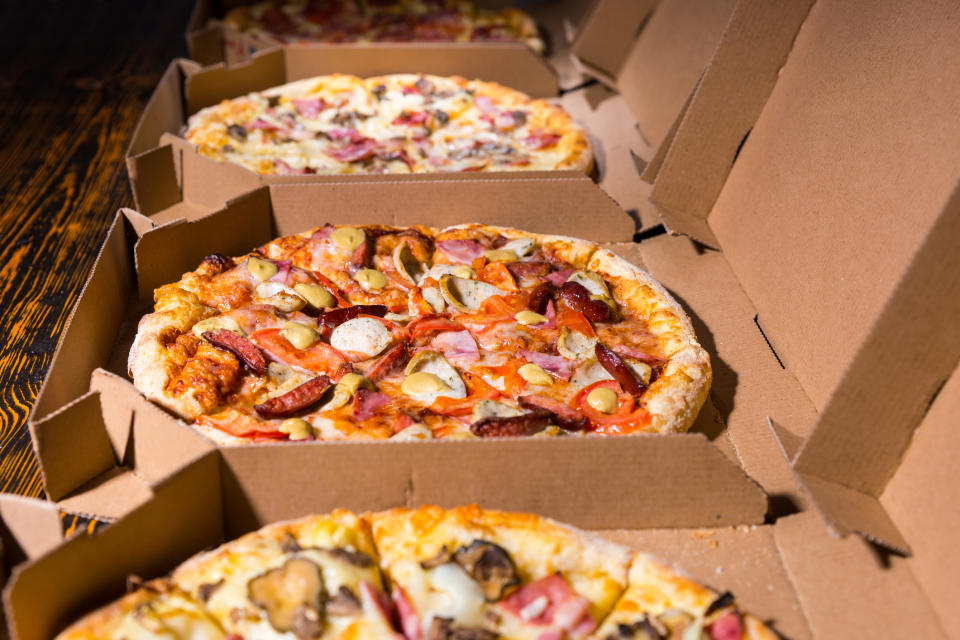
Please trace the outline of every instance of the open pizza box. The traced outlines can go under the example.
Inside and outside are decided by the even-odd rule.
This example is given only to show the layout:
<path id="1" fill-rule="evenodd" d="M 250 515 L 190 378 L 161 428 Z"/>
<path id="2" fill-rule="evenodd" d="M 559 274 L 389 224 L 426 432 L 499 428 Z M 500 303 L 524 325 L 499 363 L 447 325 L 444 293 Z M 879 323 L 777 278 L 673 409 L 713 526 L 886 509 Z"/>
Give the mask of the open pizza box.
<path id="1" fill-rule="evenodd" d="M 168 68 L 144 111 L 127 152 L 126 162 L 137 211 L 151 217 L 162 214 L 177 202 L 190 201 L 198 215 L 219 209 L 227 199 L 264 184 L 307 183 L 350 180 L 373 181 L 460 179 L 528 180 L 533 176 L 553 177 L 576 172 L 513 172 L 433 174 L 261 176 L 239 165 L 218 162 L 197 153 L 194 146 L 179 136 L 189 114 L 218 101 L 316 74 L 338 71 L 367 75 L 389 72 L 418 71 L 495 80 L 539 97 L 556 96 L 556 77 L 530 51 L 499 47 L 500 58 L 488 56 L 483 48 L 401 45 L 337 47 L 334 51 L 321 46 L 296 47 L 255 54 L 249 62 L 226 69 L 221 64 L 202 69 L 191 61 L 177 60 Z M 649 187 L 636 179 L 635 152 L 646 144 L 635 128 L 623 125 L 631 118 L 622 101 L 606 100 L 611 92 L 598 86 L 592 89 L 567 93 L 560 102 L 587 131 L 596 159 L 595 175 L 600 185 L 632 216 L 639 231 L 661 224 L 660 219 L 648 203 Z M 599 89 L 603 105 L 591 104 Z"/>
<path id="2" fill-rule="evenodd" d="M 233 7 L 257 3 L 253 0 L 198 0 L 195 4 L 186 28 L 187 48 L 191 59 L 207 66 L 222 62 L 231 65 L 249 60 L 252 55 L 258 51 L 284 46 L 283 42 L 270 37 L 242 33 L 220 20 Z M 545 59 L 557 74 L 561 88 L 572 88 L 583 82 L 584 76 L 571 59 L 570 49 L 577 27 L 590 6 L 590 0 L 531 0 L 523 2 L 511 2 L 507 0 L 474 0 L 479 7 L 494 10 L 510 6 L 517 6 L 532 17 L 540 29 L 541 37 L 546 43 Z M 527 49 L 524 43 L 510 43 L 510 47 Z M 337 43 L 323 43 L 327 47 L 342 46 Z"/>
<path id="3" fill-rule="evenodd" d="M 116 402 L 124 393 L 113 376 L 97 373 L 91 391 L 49 419 L 48 424 L 92 444 L 85 453 L 98 459 L 102 472 L 91 465 L 68 464 L 45 471 L 45 480 L 59 509 L 70 510 L 80 507 L 120 516 L 91 535 L 77 535 L 51 551 L 49 545 L 29 551 L 30 560 L 16 568 L 4 592 L 4 604 L 13 640 L 47 640 L 80 615 L 121 595 L 129 575 L 147 579 L 161 576 L 192 554 L 272 522 L 343 507 L 359 511 L 431 503 L 450 506 L 474 501 L 488 508 L 527 509 L 595 531 L 600 536 L 653 555 L 718 590 L 732 590 L 741 606 L 768 622 L 785 638 L 948 637 L 916 575 L 916 562 L 923 557 L 929 569 L 947 580 L 956 573 L 955 553 L 944 540 L 940 548 L 918 549 L 916 560 L 886 554 L 860 537 L 833 538 L 815 512 L 798 513 L 765 525 L 723 527 L 722 520 L 755 518 L 757 506 L 735 499 L 718 520 L 716 503 L 731 499 L 722 486 L 701 486 L 698 513 L 669 482 L 655 485 L 668 498 L 651 510 L 635 503 L 626 487 L 618 501 L 597 492 L 575 465 L 562 470 L 563 482 L 530 484 L 524 470 L 508 466 L 500 456 L 487 456 L 483 464 L 454 470 L 445 467 L 461 443 L 447 443 L 448 449 L 412 449 L 406 483 L 383 475 L 397 464 L 396 456 L 383 447 L 345 461 L 334 456 L 319 466 L 306 448 L 286 448 L 282 464 L 272 464 L 248 449 L 216 449 L 186 428 L 171 427 L 162 411 L 140 397 Z M 960 403 L 960 376 L 955 375 L 934 405 L 917 436 L 936 438 L 949 432 Z M 931 488 L 917 473 L 907 490 L 927 495 Z M 942 604 L 949 603 L 954 584 L 942 583 Z M 937 501 L 948 510 L 955 497 Z M 950 455 L 942 450 L 936 462 L 945 462 Z M 99 473 L 110 478 L 104 482 L 90 479 Z M 179 469 L 170 464 L 175 449 Z M 920 469 L 909 457 L 904 466 Z"/>

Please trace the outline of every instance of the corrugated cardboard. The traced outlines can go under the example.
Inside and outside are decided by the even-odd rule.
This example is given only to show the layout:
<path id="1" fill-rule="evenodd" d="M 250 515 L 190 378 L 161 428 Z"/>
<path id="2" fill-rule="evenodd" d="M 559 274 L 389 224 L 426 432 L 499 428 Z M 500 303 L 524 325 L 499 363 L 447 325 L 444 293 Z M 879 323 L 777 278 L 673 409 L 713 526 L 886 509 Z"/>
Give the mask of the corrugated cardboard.
<path id="1" fill-rule="evenodd" d="M 704 70 L 712 55 L 732 13 L 735 0 L 600 0 L 582 25 L 573 48 L 574 55 L 587 72 L 621 93 L 629 106 L 643 135 L 654 149 L 660 145 Z"/>
<path id="2" fill-rule="evenodd" d="M 192 59 L 204 65 L 210 65 L 222 62 L 231 65 L 246 61 L 257 51 L 283 46 L 283 43 L 267 37 L 258 37 L 240 33 L 222 23 L 219 18 L 231 7 L 241 3 L 228 1 L 217 3 L 212 0 L 198 0 L 194 6 L 186 31 L 187 48 Z M 537 24 L 547 44 L 546 59 L 558 75 L 561 87 L 568 88 L 576 86 L 583 81 L 583 76 L 570 59 L 570 50 L 572 35 L 590 4 L 590 0 L 530 0 L 521 3 L 521 8 L 531 16 Z M 480 0 L 477 5 L 494 9 L 518 3 L 489 0 Z M 336 47 L 341 45 L 334 43 L 324 43 L 326 47 Z"/>

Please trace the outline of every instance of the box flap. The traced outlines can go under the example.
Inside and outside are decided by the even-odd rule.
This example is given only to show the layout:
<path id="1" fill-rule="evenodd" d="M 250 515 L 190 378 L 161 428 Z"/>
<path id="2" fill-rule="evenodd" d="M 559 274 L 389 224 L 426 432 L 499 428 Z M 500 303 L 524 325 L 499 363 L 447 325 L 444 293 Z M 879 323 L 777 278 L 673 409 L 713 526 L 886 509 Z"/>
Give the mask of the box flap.
<path id="1" fill-rule="evenodd" d="M 37 456 L 46 495 L 52 501 L 58 501 L 77 488 L 115 467 L 116 459 L 103 423 L 98 392 L 90 391 L 64 407 L 40 420 L 31 422 L 29 426 L 34 449 Z"/>
<path id="2" fill-rule="evenodd" d="M 960 601 L 960 552 L 956 543 L 956 533 L 960 528 L 960 467 L 955 460 L 960 447 L 960 431 L 957 427 L 957 420 L 960 415 L 960 369 L 957 369 L 940 392 L 923 421 L 914 434 L 908 452 L 881 497 L 881 502 L 911 545 L 914 555 L 907 561 L 914 575 L 944 622 L 944 627 L 956 632 L 956 625 L 947 626 L 946 622 L 953 620 L 956 614 L 956 603 Z"/>
<path id="3" fill-rule="evenodd" d="M 131 574 L 147 579 L 160 576 L 188 556 L 219 541 L 222 536 L 222 518 L 217 455 L 212 453 L 187 466 L 179 473 L 155 486 L 152 499 L 118 522 L 97 530 L 95 534 L 75 536 L 49 553 L 16 568 L 3 594 L 4 607 L 13 640 L 47 640 L 80 614 L 120 596 L 127 576 Z"/>
<path id="4" fill-rule="evenodd" d="M 629 105 L 644 136 L 653 147 L 659 146 L 675 120 L 678 113 L 702 75 L 721 37 L 733 11 L 735 0 L 661 0 L 647 22 L 624 61 L 617 76 L 617 87 Z"/>
<path id="5" fill-rule="evenodd" d="M 213 65 L 187 77 L 183 89 L 188 114 L 226 99 L 316 75 L 335 73 L 352 73 L 363 77 L 395 73 L 426 73 L 444 76 L 457 75 L 497 82 L 524 92 L 533 97 L 548 97 L 557 95 L 558 87 L 556 77 L 543 59 L 521 43 L 486 43 L 458 44 L 428 43 L 376 45 L 364 44 L 340 44 L 333 48 L 321 43 L 256 52 L 249 61 L 227 67 L 222 64 Z"/>
<path id="6" fill-rule="evenodd" d="M 118 213 L 108 229 L 104 243 L 74 307 L 70 313 L 42 386 L 29 416 L 31 422 L 40 419 L 84 394 L 88 389 L 89 372 L 108 359 L 113 349 L 128 302 L 128 296 L 133 287 L 133 275 L 122 215 Z"/>
<path id="7" fill-rule="evenodd" d="M 572 50 L 573 54 L 589 73 L 607 84 L 612 88 L 616 88 L 616 77 L 639 32 L 659 0 L 598 0 L 581 24 Z"/>
<path id="8" fill-rule="evenodd" d="M 808 13 L 812 0 L 782 4 L 763 0 L 740 0 L 705 72 L 673 132 L 667 134 L 658 152 L 664 159 L 657 171 L 651 198 L 669 230 L 689 235 L 712 246 L 716 246 L 717 241 L 705 221 L 729 173 L 740 148 L 757 119 L 772 89 L 802 22 Z"/>
<path id="9" fill-rule="evenodd" d="M 263 523 L 341 507 L 360 511 L 429 503 L 450 506 L 474 501 L 508 510 L 531 510 L 579 526 L 605 528 L 689 526 L 716 526 L 763 522 L 767 500 L 761 489 L 700 434 L 653 436 L 626 436 L 615 438 L 532 439 L 408 442 L 310 442 L 299 446 L 260 445 L 223 448 L 225 499 L 236 519 L 229 523 L 230 531 L 242 531 Z M 687 473 L 676 474 L 676 460 L 683 459 Z M 596 475 L 597 464 L 609 471 L 601 477 Z M 323 451 L 323 465 L 316 465 L 318 450 Z M 574 457 L 583 462 L 577 466 L 564 463 Z M 298 487 L 297 491 L 277 491 L 277 487 Z M 528 461 L 518 469 L 517 460 Z"/>
<path id="10" fill-rule="evenodd" d="M 906 559 L 884 554 L 859 537 L 838 540 L 830 536 L 815 513 L 807 512 L 779 520 L 774 527 L 774 538 L 815 638 L 947 638 L 930 604 L 912 575 Z"/>
<path id="11" fill-rule="evenodd" d="M 51 550 L 63 541 L 63 531 L 58 508 L 52 503 L 11 494 L 0 494 L 0 519 L 3 523 L 0 528 L 3 544 L 3 564 L 9 568 L 27 559 L 36 557 Z"/>
<path id="12" fill-rule="evenodd" d="M 197 63 L 186 59 L 175 59 L 167 68 L 147 103 L 135 129 L 126 153 L 127 157 L 136 156 L 147 151 L 156 146 L 156 141 L 164 131 L 177 130 L 185 120 L 184 107 L 181 89 L 181 85 L 187 75 L 201 69 Z M 132 170 L 128 162 L 128 172 Z"/>
<path id="13" fill-rule="evenodd" d="M 956 218 L 956 190 L 960 167 L 960 88 L 953 71 L 960 66 L 960 52 L 955 37 L 960 21 L 954 4 L 899 3 L 882 12 L 868 1 L 820 0 L 811 9 L 778 80 L 717 201 L 709 221 L 727 257 L 759 313 L 761 323 L 781 360 L 796 376 L 818 409 L 824 410 L 843 377 L 867 375 L 850 367 L 865 337 L 896 295 L 907 295 L 897 281 L 914 259 L 933 270 L 915 282 L 927 301 L 952 304 L 958 279 L 937 261 L 956 267 L 955 234 L 927 247 L 923 239 L 952 231 L 943 216 Z M 901 306 L 900 324 L 891 317 L 876 341 L 897 381 L 913 383 L 901 368 L 931 357 L 939 361 L 947 347 L 914 333 L 915 310 Z M 948 332 L 957 330 L 956 313 L 940 305 L 926 321 Z M 865 411 L 854 414 L 860 426 L 883 418 L 883 403 L 858 402 Z M 918 253 L 931 250 L 951 253 L 920 260 Z M 938 383 L 946 372 L 938 365 Z M 870 398 L 884 397 L 873 388 Z M 948 282 L 929 279 L 937 274 Z M 929 373 L 920 384 L 929 385 Z"/>
<path id="14" fill-rule="evenodd" d="M 814 431 L 804 444 L 793 467 L 804 476 L 812 476 L 874 497 L 879 496 L 901 462 L 917 424 L 946 379 L 955 368 L 960 357 L 960 328 L 955 321 L 960 315 L 960 255 L 956 250 L 956 238 L 960 237 L 960 193 L 958 189 L 953 200 L 936 224 L 850 365 L 848 372 L 827 404 Z M 868 522 L 849 526 L 875 538 L 898 545 L 896 540 L 888 539 L 889 528 L 871 529 Z"/>
<path id="15" fill-rule="evenodd" d="M 220 31 L 219 25 L 209 23 L 215 16 L 214 0 L 196 0 L 186 27 L 186 35 L 187 47 L 190 58 L 204 65 L 215 64 L 223 59 L 223 43 Z"/>

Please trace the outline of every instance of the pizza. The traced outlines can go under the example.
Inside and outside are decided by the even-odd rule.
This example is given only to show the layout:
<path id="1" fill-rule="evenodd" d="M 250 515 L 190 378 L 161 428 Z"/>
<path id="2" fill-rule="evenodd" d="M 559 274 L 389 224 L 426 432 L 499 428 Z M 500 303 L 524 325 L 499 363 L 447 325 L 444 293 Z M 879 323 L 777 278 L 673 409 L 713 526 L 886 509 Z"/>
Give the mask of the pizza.
<path id="1" fill-rule="evenodd" d="M 178 281 L 154 290 L 155 310 L 141 319 L 128 361 L 133 384 L 148 397 L 186 419 L 213 441 L 227 445 L 284 440 L 481 438 L 511 436 L 572 436 L 683 432 L 689 428 L 706 397 L 711 377 L 709 357 L 697 341 L 686 313 L 648 273 L 590 241 L 468 223 L 450 228 L 326 225 L 269 242 L 240 257 L 210 255 Z"/>
<path id="2" fill-rule="evenodd" d="M 756 619 L 740 611 L 731 592 L 718 593 L 649 558 L 580 530 L 531 514 L 483 510 L 473 505 L 449 510 L 427 505 L 414 510 L 404 508 L 361 516 L 345 511 L 270 525 L 184 562 L 168 577 L 148 582 L 118 601 L 81 619 L 59 635 L 58 640 L 189 638 L 196 640 L 241 640 L 245 638 L 444 640 L 629 640 L 773 640 L 778 636 Z"/>
<path id="3" fill-rule="evenodd" d="M 495 10 L 481 9 L 468 0 L 273 0 L 231 9 L 223 18 L 223 23 L 244 34 L 276 41 L 285 44 L 297 42 L 455 42 L 522 41 L 538 53 L 544 53 L 545 45 L 532 18 L 514 7 Z"/>
<path id="4" fill-rule="evenodd" d="M 226 101 L 201 110 L 189 118 L 184 136 L 204 156 L 241 165 L 259 174 L 301 175 L 318 174 L 456 172 L 542 170 L 574 170 L 590 173 L 594 159 L 584 132 L 562 108 L 492 82 L 418 74 L 400 74 L 363 78 L 342 73 L 300 80 Z"/>

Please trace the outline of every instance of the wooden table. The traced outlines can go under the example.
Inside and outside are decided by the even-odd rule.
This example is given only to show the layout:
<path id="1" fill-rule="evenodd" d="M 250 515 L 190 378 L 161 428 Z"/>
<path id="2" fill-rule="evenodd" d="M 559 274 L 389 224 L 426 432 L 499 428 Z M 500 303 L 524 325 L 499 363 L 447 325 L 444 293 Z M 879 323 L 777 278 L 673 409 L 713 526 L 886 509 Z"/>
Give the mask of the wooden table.
<path id="1" fill-rule="evenodd" d="M 0 491 L 42 497 L 42 484 L 26 425 L 26 417 L 38 392 L 69 313 L 93 263 L 109 223 L 119 207 L 133 206 L 122 157 L 138 118 L 163 70 L 174 57 L 186 56 L 184 29 L 194 0 L 171 0 L 140 5 L 120 1 L 62 0 L 43 3 L 0 3 L 0 307 L 3 312 L 0 340 Z"/>

